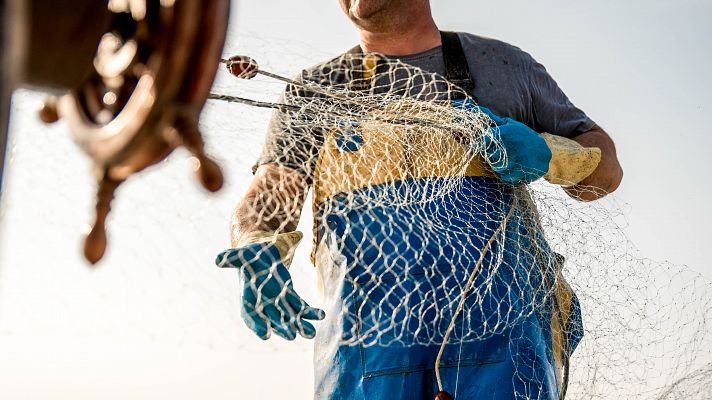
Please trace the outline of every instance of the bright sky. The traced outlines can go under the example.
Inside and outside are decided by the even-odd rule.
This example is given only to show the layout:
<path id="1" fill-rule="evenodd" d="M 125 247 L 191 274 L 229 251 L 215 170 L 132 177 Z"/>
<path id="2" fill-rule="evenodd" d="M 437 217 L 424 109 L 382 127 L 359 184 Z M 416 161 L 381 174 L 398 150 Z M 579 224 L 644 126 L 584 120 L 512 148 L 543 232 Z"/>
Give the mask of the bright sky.
<path id="1" fill-rule="evenodd" d="M 243 192 L 269 113 L 211 103 L 206 108 L 202 124 L 210 150 L 224 164 L 229 183 L 218 196 L 207 196 L 194 185 L 185 153 L 178 153 L 167 162 L 128 183 L 119 193 L 110 223 L 111 245 L 104 264 L 90 272 L 79 256 L 79 240 L 94 199 L 89 164 L 77 150 L 62 124 L 46 127 L 37 122 L 33 107 L 41 96 L 23 90 L 14 97 L 11 148 L 0 231 L 0 392 L 8 399 L 158 399 L 308 398 L 311 390 L 311 342 L 257 341 L 241 324 L 237 302 L 237 280 L 233 271 L 220 271 L 210 265 L 215 253 L 227 245 L 227 219 L 238 196 Z M 712 279 L 712 268 L 705 251 L 710 243 L 712 180 L 706 175 L 712 164 L 707 152 L 712 146 L 712 130 L 705 119 L 712 114 L 712 3 L 707 0 L 643 0 L 574 2 L 561 0 L 514 1 L 432 0 L 437 23 L 443 29 L 467 31 L 504 40 L 523 48 L 545 65 L 571 99 L 614 136 L 626 175 L 616 198 L 628 204 L 629 235 L 644 256 L 686 265 Z M 244 0 L 234 7 L 226 54 L 254 53 L 262 64 L 291 72 L 352 47 L 357 39 L 354 28 L 341 13 L 336 0 Z M 299 272 L 295 284 L 314 303 L 313 272 L 304 262 L 292 268 Z M 216 87 L 230 89 L 229 79 L 222 75 Z M 302 245 L 300 258 L 305 261 L 309 246 Z M 308 220 L 301 229 L 309 231 Z"/>

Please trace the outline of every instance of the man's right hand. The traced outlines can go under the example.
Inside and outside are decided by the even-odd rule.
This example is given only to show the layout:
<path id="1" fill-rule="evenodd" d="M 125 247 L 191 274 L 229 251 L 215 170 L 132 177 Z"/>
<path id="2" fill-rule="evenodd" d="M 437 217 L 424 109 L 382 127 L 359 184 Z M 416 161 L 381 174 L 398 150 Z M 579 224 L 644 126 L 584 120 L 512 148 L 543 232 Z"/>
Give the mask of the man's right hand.
<path id="1" fill-rule="evenodd" d="M 248 327 L 264 340 L 268 339 L 273 331 L 278 335 L 288 340 L 294 340 L 297 333 L 306 338 L 313 338 L 316 332 L 314 326 L 307 320 L 321 320 L 326 316 L 322 310 L 310 307 L 294 290 L 291 277 L 284 260 L 285 256 L 281 255 L 277 244 L 269 242 L 261 243 L 251 243 L 222 252 L 216 259 L 216 264 L 220 267 L 237 268 L 240 272 L 243 286 L 241 315 Z"/>

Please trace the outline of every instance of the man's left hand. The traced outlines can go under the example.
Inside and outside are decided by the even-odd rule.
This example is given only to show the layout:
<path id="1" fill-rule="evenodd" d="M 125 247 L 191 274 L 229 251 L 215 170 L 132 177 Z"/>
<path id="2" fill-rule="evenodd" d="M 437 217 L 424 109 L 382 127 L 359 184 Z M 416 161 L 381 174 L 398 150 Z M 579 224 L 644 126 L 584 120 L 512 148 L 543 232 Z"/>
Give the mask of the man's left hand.
<path id="1" fill-rule="evenodd" d="M 487 160 L 494 172 L 505 182 L 514 184 L 522 182 L 530 183 L 544 176 L 548 170 L 552 154 L 545 140 L 536 132 L 524 124 L 510 118 L 500 117 L 487 108 L 475 105 L 469 101 L 453 103 L 457 107 L 462 107 L 475 112 L 483 112 L 493 121 L 493 125 L 489 128 L 491 135 L 486 135 L 485 139 Z"/>

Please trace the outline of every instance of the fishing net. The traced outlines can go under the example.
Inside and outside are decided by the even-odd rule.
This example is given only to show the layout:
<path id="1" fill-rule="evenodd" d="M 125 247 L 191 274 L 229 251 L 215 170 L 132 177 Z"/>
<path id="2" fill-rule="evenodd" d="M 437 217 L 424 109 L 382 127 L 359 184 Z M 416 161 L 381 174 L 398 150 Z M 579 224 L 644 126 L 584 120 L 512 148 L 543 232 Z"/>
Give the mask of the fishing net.
<path id="1" fill-rule="evenodd" d="M 709 281 L 687 269 L 641 258 L 623 233 L 624 217 L 614 199 L 588 203 L 573 200 L 560 188 L 575 185 L 582 177 L 575 173 L 526 184 L 503 184 L 489 167 L 509 162 L 492 120 L 475 105 L 475 101 L 443 77 L 379 55 L 348 54 L 305 71 L 294 80 L 260 69 L 249 57 L 224 60 L 237 76 L 261 82 L 282 81 L 287 87 L 279 101 L 264 101 L 230 95 L 226 86 L 213 99 L 275 109 L 263 152 L 256 167 L 279 168 L 273 190 L 249 202 L 241 218 L 251 219 L 263 230 L 277 232 L 293 231 L 288 215 L 298 214 L 304 194 L 290 190 L 296 178 L 312 186 L 313 236 L 312 261 L 317 267 L 327 317 L 317 330 L 333 347 L 356 346 L 367 352 L 425 347 L 433 349 L 431 356 L 441 390 L 440 367 L 464 364 L 463 355 L 486 351 L 506 357 L 513 367 L 512 379 L 516 398 L 545 398 L 551 381 L 571 398 L 704 399 L 712 395 L 712 346 L 708 325 L 712 312 Z M 585 159 L 592 156 L 588 149 L 573 149 Z M 260 285 L 259 270 L 247 284 Z M 257 175 L 257 179 L 274 179 L 275 175 Z M 299 172 L 300 179 L 280 168 Z M 546 137 L 550 147 L 559 139 Z M 381 363 L 380 370 L 396 367 Z"/>

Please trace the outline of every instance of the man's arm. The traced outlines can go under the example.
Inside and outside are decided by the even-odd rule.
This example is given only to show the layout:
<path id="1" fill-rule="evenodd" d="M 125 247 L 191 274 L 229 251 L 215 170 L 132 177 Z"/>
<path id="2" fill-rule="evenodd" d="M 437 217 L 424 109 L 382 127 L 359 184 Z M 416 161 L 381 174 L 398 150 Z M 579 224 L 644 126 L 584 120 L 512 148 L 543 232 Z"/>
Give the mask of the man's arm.
<path id="1" fill-rule="evenodd" d="M 306 197 L 308 190 L 308 185 L 303 174 L 290 168 L 274 164 L 263 164 L 256 170 L 254 178 L 243 199 L 238 203 L 231 222 L 231 240 L 234 248 L 238 245 L 239 238 L 257 231 L 279 233 L 291 232 L 296 229 Z"/>
<path id="2" fill-rule="evenodd" d="M 616 150 L 613 140 L 610 137 L 601 127 L 596 124 L 589 130 L 571 139 L 586 147 L 598 147 L 601 151 L 601 160 L 594 172 L 578 184 L 565 189 L 570 196 L 579 200 L 586 201 L 591 201 L 601 198 L 617 189 L 621 182 L 623 176 L 623 172 L 617 157 Z"/>
<path id="3" fill-rule="evenodd" d="M 524 52 L 523 57 L 530 66 L 529 75 L 529 89 L 531 97 L 531 118 L 529 122 L 530 127 L 538 132 L 547 132 L 551 134 L 570 138 L 585 147 L 598 147 L 601 151 L 601 159 L 597 168 L 591 175 L 576 185 L 566 189 L 567 193 L 574 198 L 584 201 L 596 200 L 617 189 L 621 181 L 623 173 L 617 158 L 615 146 L 612 140 L 601 127 L 596 124 L 582 111 L 573 104 L 546 70 L 544 66 Z M 592 126 L 586 131 L 579 133 L 587 126 Z"/>
<path id="4" fill-rule="evenodd" d="M 276 164 L 266 164 L 259 167 L 247 192 L 236 208 L 231 225 L 231 238 L 233 247 L 219 254 L 216 261 L 219 267 L 239 268 L 242 282 L 241 315 L 247 326 L 262 339 L 268 339 L 272 332 L 288 340 L 294 340 L 298 334 L 306 338 L 314 338 L 316 331 L 311 321 L 324 319 L 324 312 L 307 304 L 294 289 L 289 267 L 295 249 L 303 234 L 295 231 L 306 195 L 308 186 L 302 173 Z"/>

